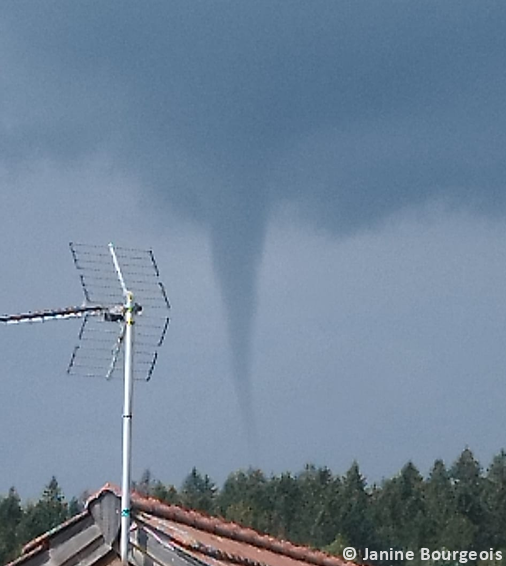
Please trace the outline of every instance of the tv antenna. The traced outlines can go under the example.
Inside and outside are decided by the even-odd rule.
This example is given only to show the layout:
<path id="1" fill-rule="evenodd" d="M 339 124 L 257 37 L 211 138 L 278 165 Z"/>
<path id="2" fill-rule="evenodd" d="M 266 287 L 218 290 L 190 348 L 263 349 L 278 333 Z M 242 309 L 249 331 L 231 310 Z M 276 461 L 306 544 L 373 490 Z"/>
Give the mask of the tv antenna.
<path id="1" fill-rule="evenodd" d="M 168 326 L 170 305 L 164 286 L 160 280 L 158 268 L 152 251 L 118 247 L 110 243 L 108 247 L 71 243 L 70 248 L 84 294 L 84 303 L 80 306 L 0 316 L 0 323 L 11 324 L 41 322 L 60 319 L 83 318 L 78 343 L 72 354 L 67 373 L 88 376 L 101 376 L 110 379 L 122 372 L 124 377 L 122 480 L 120 550 L 122 564 L 128 564 L 131 496 L 131 452 L 133 381 L 137 379 L 148 381 L 151 377 L 157 360 L 159 348 L 163 343 Z"/>

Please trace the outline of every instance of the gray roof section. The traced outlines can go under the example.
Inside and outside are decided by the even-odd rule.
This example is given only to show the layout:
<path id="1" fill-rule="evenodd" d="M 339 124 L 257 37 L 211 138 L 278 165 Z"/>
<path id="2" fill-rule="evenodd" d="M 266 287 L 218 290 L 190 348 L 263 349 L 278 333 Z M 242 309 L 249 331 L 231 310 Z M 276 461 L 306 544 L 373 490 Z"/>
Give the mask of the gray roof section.
<path id="1" fill-rule="evenodd" d="M 22 556 L 7 566 L 106 566 L 119 563 L 118 538 L 120 526 L 120 499 L 114 492 L 105 490 L 89 503 L 86 511 L 57 527 L 26 545 Z M 204 563 L 187 554 L 182 550 L 173 546 L 166 536 L 163 540 L 156 533 L 144 529 L 141 524 L 135 524 L 131 536 L 131 552 L 129 562 L 134 566 L 202 566 Z"/>

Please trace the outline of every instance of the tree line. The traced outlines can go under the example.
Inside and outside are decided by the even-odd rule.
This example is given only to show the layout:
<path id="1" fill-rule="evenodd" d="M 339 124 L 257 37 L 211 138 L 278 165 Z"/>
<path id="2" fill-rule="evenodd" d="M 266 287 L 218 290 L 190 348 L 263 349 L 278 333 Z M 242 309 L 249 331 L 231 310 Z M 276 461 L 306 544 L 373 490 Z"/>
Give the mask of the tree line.
<path id="1" fill-rule="evenodd" d="M 18 556 L 24 544 L 75 515 L 83 509 L 83 503 L 76 498 L 72 498 L 68 503 L 54 475 L 44 489 L 42 494 L 37 502 L 27 502 L 24 506 L 15 488 L 11 487 L 7 495 L 0 497 L 0 564 L 4 564 Z"/>
<path id="2" fill-rule="evenodd" d="M 334 474 L 329 468 L 308 465 L 300 472 L 267 475 L 259 469 L 242 470 L 231 473 L 220 489 L 209 476 L 193 468 L 179 488 L 155 479 L 148 469 L 135 484 L 135 489 L 142 494 L 158 498 L 164 502 L 202 511 L 296 543 L 319 548 L 338 555 L 348 546 L 356 547 L 360 561 L 366 548 L 370 551 L 401 550 L 414 551 L 416 564 L 419 549 L 473 551 L 502 550 L 506 550 L 506 452 L 502 451 L 494 457 L 489 467 L 484 471 L 470 449 L 466 448 L 452 465 L 447 467 L 442 460 L 436 460 L 425 478 L 412 462 L 408 462 L 396 475 L 377 484 L 368 485 L 355 461 L 344 475 Z M 83 498 L 66 500 L 54 476 L 38 501 L 23 505 L 15 489 L 0 499 L 0 563 L 5 563 L 18 553 L 23 543 L 55 526 L 81 510 Z M 388 561 L 383 563 L 403 565 L 404 560 Z"/>

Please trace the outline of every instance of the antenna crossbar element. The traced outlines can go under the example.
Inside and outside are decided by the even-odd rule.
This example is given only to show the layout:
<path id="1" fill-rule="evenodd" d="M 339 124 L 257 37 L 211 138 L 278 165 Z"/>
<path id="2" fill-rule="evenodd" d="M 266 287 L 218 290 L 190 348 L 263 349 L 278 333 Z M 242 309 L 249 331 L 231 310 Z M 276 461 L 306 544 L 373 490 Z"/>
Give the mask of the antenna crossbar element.
<path id="1" fill-rule="evenodd" d="M 36 311 L 32 311 L 25 313 L 10 315 L 4 315 L 0 316 L 0 323 L 9 324 L 17 324 L 25 322 L 43 322 L 51 320 L 77 318 L 92 316 L 108 315 L 111 309 L 97 305 L 89 305 L 91 306 L 74 307 L 70 307 L 59 309 L 53 309 Z"/>

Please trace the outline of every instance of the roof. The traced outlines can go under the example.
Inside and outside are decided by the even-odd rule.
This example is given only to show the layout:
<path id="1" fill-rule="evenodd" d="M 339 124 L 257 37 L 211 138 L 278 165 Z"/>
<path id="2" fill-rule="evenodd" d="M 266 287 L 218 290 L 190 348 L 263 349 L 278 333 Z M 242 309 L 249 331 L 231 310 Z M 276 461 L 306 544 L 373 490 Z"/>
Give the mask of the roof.
<path id="1" fill-rule="evenodd" d="M 340 558 L 263 534 L 252 529 L 198 512 L 185 509 L 134 493 L 132 497 L 132 522 L 130 536 L 131 548 L 130 563 L 135 566 L 295 566 L 355 566 Z M 24 547 L 22 555 L 8 566 L 100 566 L 119 565 L 118 537 L 120 526 L 120 490 L 115 485 L 107 484 L 89 499 L 84 512 L 30 542 Z"/>

